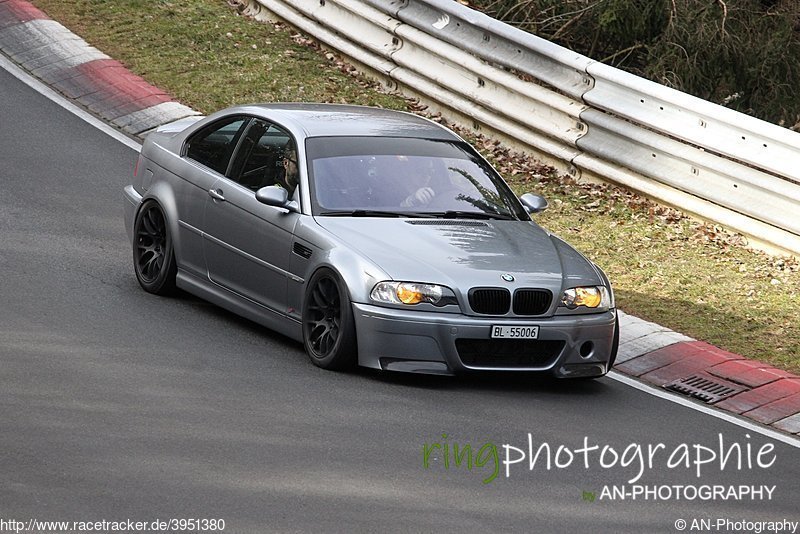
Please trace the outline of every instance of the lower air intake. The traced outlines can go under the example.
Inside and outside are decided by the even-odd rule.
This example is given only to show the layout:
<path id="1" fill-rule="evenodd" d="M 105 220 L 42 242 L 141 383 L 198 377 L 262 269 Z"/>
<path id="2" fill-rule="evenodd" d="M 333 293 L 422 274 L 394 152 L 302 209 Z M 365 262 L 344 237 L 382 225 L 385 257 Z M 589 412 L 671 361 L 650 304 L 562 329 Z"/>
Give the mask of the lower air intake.
<path id="1" fill-rule="evenodd" d="M 561 353 L 565 345 L 565 341 L 551 340 L 497 339 L 456 339 L 456 348 L 463 364 L 469 367 L 492 368 L 498 367 L 505 368 L 540 368 L 549 366 Z"/>

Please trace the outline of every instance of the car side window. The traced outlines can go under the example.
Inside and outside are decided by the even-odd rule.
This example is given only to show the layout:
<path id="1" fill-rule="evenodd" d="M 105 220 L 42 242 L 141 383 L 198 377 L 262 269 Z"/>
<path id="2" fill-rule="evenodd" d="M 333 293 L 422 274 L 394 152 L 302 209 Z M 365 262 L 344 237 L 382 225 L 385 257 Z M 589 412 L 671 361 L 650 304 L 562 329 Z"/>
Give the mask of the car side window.
<path id="1" fill-rule="evenodd" d="M 249 119 L 245 117 L 232 117 L 214 123 L 202 129 L 187 142 L 186 156 L 208 167 L 221 174 L 225 174 L 232 155 Z"/>
<path id="2" fill-rule="evenodd" d="M 254 119 L 241 143 L 231 168 L 229 178 L 254 191 L 266 186 L 276 185 L 286 188 L 291 198 L 295 190 L 298 179 L 297 156 L 296 146 L 291 136 L 281 128 L 260 119 Z"/>

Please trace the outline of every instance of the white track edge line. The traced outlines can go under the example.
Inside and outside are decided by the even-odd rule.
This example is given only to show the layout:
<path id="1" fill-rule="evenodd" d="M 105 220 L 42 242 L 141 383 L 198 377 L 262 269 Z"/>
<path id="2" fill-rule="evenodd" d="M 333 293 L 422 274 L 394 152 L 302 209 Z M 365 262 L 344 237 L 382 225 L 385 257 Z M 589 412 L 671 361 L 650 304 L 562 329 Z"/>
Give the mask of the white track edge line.
<path id="1" fill-rule="evenodd" d="M 96 128 L 112 137 L 137 152 L 141 152 L 141 144 L 70 101 L 66 98 L 55 91 L 8 59 L 5 55 L 0 54 L 0 67 L 34 90 Z"/>
<path id="2" fill-rule="evenodd" d="M 646 384 L 628 376 L 616 371 L 611 371 L 606 376 L 612 379 L 649 394 L 692 409 L 758 433 L 796 448 L 800 448 L 800 439 L 787 434 L 750 421 L 737 415 L 724 412 L 720 409 L 704 405 L 690 399 L 669 392 L 652 385 Z"/>

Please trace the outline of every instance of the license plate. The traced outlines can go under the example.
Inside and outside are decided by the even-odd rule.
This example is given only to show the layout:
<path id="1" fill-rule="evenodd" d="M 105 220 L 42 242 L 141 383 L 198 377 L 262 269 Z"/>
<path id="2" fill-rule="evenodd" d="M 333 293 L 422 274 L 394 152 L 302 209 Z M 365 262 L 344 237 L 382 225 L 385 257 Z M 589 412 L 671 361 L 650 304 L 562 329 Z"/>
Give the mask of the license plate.
<path id="1" fill-rule="evenodd" d="M 491 329 L 491 338 L 501 338 L 524 339 L 538 339 L 539 326 L 520 326 L 498 325 L 494 325 Z"/>

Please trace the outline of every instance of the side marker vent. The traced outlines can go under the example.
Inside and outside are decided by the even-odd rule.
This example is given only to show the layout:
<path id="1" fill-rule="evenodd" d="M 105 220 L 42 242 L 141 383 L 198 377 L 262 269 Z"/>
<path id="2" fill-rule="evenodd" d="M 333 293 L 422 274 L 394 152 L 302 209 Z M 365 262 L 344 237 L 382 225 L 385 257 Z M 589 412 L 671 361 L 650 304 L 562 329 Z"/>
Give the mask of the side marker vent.
<path id="1" fill-rule="evenodd" d="M 312 249 L 309 248 L 297 242 L 293 243 L 293 253 L 306 259 L 309 259 L 313 253 Z"/>

